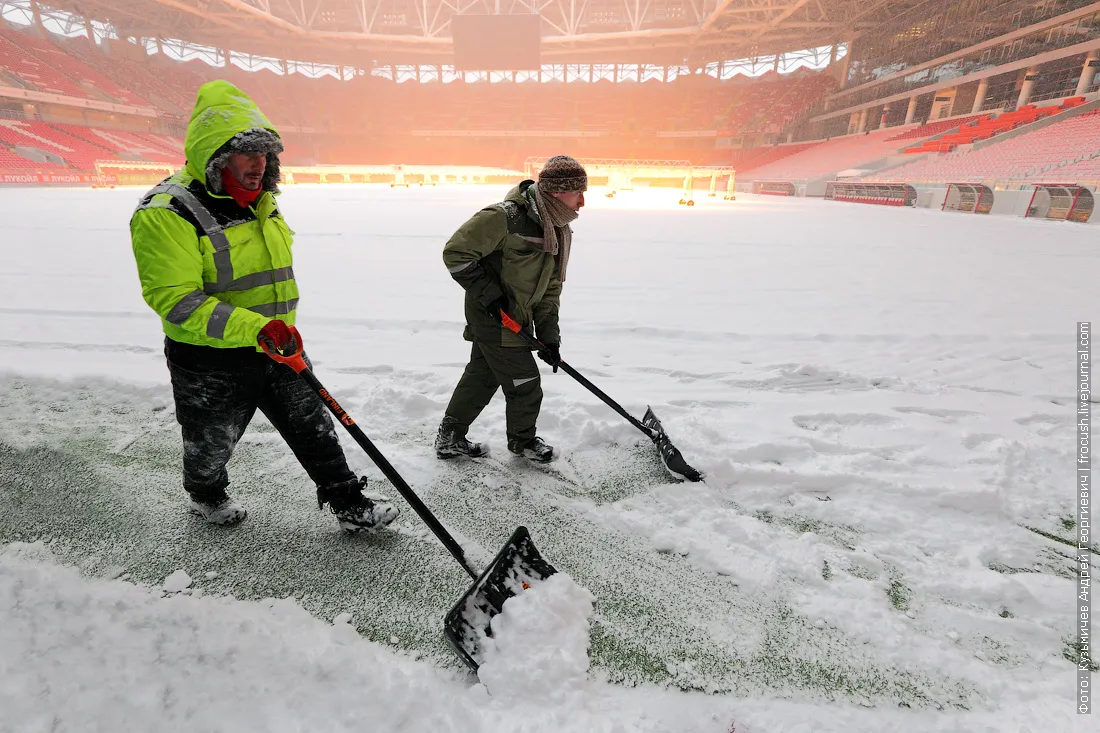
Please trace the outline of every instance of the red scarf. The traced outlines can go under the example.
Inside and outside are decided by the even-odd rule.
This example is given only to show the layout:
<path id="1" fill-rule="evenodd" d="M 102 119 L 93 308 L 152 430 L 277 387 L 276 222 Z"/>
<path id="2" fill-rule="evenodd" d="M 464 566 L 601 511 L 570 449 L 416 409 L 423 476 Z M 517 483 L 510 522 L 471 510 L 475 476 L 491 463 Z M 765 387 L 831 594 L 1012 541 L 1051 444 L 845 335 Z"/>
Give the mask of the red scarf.
<path id="1" fill-rule="evenodd" d="M 236 179 L 227 167 L 222 169 L 222 181 L 223 187 L 226 193 L 231 196 L 238 205 L 245 208 L 249 207 L 260 195 L 263 191 L 262 186 L 254 190 L 245 189 Z"/>

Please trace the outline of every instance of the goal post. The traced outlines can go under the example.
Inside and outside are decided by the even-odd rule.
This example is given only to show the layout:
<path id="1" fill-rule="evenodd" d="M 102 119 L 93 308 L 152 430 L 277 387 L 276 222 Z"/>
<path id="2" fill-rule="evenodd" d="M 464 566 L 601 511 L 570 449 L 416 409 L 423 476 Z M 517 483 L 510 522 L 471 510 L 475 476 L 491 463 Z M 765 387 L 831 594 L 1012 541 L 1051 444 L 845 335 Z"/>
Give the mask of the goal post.
<path id="1" fill-rule="evenodd" d="M 622 191 L 630 191 L 640 185 L 681 189 L 683 193 L 679 203 L 694 206 L 694 189 L 697 181 L 708 183 L 708 196 L 717 197 L 719 182 L 725 178 L 725 193 L 721 198 L 728 201 L 734 200 L 736 170 L 731 166 L 708 166 L 694 165 L 690 160 L 680 159 L 585 158 L 579 158 L 578 162 L 586 169 L 590 186 L 601 186 L 606 188 L 606 197 L 613 198 Z M 527 178 L 536 179 L 549 157 L 532 156 L 526 159 L 524 169 Z"/>

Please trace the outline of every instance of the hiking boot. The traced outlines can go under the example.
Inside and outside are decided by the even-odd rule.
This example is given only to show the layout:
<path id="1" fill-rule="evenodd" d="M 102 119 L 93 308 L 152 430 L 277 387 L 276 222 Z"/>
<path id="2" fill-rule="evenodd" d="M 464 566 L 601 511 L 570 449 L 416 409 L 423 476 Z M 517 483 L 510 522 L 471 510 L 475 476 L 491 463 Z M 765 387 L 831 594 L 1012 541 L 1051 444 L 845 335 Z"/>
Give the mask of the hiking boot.
<path id="1" fill-rule="evenodd" d="M 467 440 L 461 427 L 457 423 L 445 418 L 440 426 L 435 439 L 435 450 L 438 459 L 450 459 L 455 457 L 464 456 L 474 458 L 488 455 L 488 449 L 484 444 L 471 442 Z"/>
<path id="2" fill-rule="evenodd" d="M 382 495 L 362 492 L 367 484 L 365 477 L 351 482 L 318 489 L 318 503 L 321 508 L 327 503 L 330 509 L 336 517 L 341 528 L 349 533 L 374 532 L 383 529 L 397 518 L 399 510 Z"/>
<path id="3" fill-rule="evenodd" d="M 509 439 L 508 448 L 513 454 L 520 455 L 532 461 L 540 463 L 546 463 L 551 461 L 554 455 L 554 451 L 553 447 L 547 444 L 540 437 L 536 437 L 528 440 Z"/>
<path id="4" fill-rule="evenodd" d="M 223 491 L 211 497 L 197 497 L 192 494 L 189 507 L 190 513 L 200 517 L 209 523 L 222 526 L 229 526 L 237 524 L 247 517 L 247 511 Z"/>

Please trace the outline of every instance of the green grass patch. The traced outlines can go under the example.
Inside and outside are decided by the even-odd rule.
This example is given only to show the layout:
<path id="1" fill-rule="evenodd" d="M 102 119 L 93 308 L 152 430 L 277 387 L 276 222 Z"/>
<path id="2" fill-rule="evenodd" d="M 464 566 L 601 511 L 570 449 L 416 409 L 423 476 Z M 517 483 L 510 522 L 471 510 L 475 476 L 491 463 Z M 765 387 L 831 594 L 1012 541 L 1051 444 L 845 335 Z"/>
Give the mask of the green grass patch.
<path id="1" fill-rule="evenodd" d="M 1100 672 L 1100 666 L 1095 659 L 1088 655 L 1082 656 L 1081 652 L 1083 647 L 1079 639 L 1075 636 L 1063 637 L 1063 657 L 1069 661 L 1076 667 L 1084 660 L 1085 666 L 1092 672 Z"/>
<path id="2" fill-rule="evenodd" d="M 760 521 L 769 524 L 783 527 L 798 535 L 809 533 L 815 534 L 846 550 L 852 551 L 856 550 L 856 542 L 859 532 L 856 528 L 846 525 L 829 523 L 813 518 L 797 515 L 776 516 L 772 511 L 766 509 L 755 512 L 753 516 Z"/>
<path id="3" fill-rule="evenodd" d="M 886 594 L 892 605 L 896 610 L 904 612 L 908 609 L 913 595 L 911 590 L 896 576 L 892 576 Z"/>

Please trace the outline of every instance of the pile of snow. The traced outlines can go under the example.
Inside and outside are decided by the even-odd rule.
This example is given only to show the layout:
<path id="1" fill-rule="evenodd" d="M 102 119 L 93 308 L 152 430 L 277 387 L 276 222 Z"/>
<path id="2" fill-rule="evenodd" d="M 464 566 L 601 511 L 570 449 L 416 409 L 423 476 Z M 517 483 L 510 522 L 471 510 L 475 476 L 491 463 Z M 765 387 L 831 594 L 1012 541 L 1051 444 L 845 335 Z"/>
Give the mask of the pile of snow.
<path id="1" fill-rule="evenodd" d="M 163 589 L 167 592 L 172 593 L 179 593 L 189 588 L 192 584 L 192 578 L 182 569 L 178 569 L 165 578 L 163 585 Z"/>
<path id="2" fill-rule="evenodd" d="M 953 712 L 860 707 L 839 702 L 827 706 L 787 699 L 757 699 L 681 692 L 645 685 L 630 690 L 583 677 L 579 655 L 581 623 L 591 598 L 565 577 L 521 597 L 501 616 L 497 665 L 521 675 L 522 654 L 510 645 L 533 638 L 530 625 L 539 621 L 546 643 L 531 646 L 528 670 L 543 670 L 545 685 L 564 684 L 576 693 L 557 702 L 523 696 L 537 681 L 495 683 L 493 696 L 481 685 L 363 639 L 347 624 L 330 625 L 310 615 L 292 600 L 242 601 L 227 597 L 163 596 L 161 588 L 144 588 L 125 581 L 86 578 L 73 568 L 57 565 L 45 545 L 13 543 L 0 551 L 0 732 L 153 730 L 193 733 L 197 730 L 277 733 L 295 731 L 418 733 L 517 733 L 845 733 L 957 733 L 961 731 L 1012 731 L 1071 730 L 1076 714 L 1070 694 L 1060 698 L 1024 687 L 996 709 Z M 549 664 L 546 654 L 551 637 L 562 643 L 567 663 Z"/>
<path id="3" fill-rule="evenodd" d="M 507 600 L 502 611 L 491 620 L 492 636 L 481 642 L 485 660 L 478 669 L 478 677 L 492 697 L 503 700 L 536 700 L 559 701 L 584 688 L 589 664 L 589 618 L 593 611 L 594 596 L 565 573 L 559 572 Z"/>
<path id="4" fill-rule="evenodd" d="M 162 595 L 162 588 L 144 588 L 124 581 L 85 578 L 75 569 L 58 565 L 45 545 L 14 543 L 0 549 L 0 725 L 0 731 L 236 731 L 295 731 L 419 733 L 460 730 L 467 733 L 633 731 L 726 732 L 732 719 L 731 700 L 659 690 L 642 691 L 595 685 L 571 706 L 556 706 L 522 696 L 535 682 L 501 684 L 509 699 L 486 696 L 484 687 L 361 638 L 348 623 L 326 624 L 289 599 L 248 602 L 227 597 Z M 574 655 L 587 643 L 577 639 L 579 608 L 591 598 L 564 577 L 510 607 L 509 622 L 501 625 L 501 641 L 532 637 L 525 629 L 539 609 L 566 614 L 544 627 Z M 546 671 L 545 683 L 574 684 L 578 666 L 549 664 L 542 650 L 534 650 L 533 666 Z M 518 670 L 520 653 L 506 646 L 496 664 Z"/>

